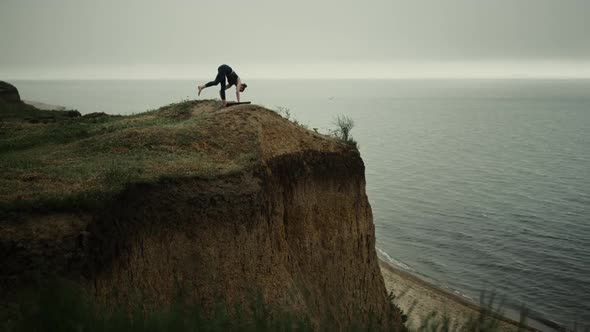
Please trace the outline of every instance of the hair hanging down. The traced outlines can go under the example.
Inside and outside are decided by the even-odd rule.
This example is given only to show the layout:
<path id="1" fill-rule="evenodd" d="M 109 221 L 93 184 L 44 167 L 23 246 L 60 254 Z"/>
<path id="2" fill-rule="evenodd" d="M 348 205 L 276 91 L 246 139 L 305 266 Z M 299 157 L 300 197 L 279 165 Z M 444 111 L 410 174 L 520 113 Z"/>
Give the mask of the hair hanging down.
<path id="1" fill-rule="evenodd" d="M 240 92 L 242 92 L 247 88 L 247 84 L 243 83 L 241 83 Z"/>

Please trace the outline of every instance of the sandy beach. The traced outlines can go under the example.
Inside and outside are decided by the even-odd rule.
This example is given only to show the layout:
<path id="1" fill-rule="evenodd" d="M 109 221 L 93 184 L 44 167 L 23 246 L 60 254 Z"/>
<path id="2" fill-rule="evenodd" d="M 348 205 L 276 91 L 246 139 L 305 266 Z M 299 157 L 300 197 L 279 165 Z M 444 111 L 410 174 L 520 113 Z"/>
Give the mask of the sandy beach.
<path id="1" fill-rule="evenodd" d="M 395 302 L 408 316 L 408 326 L 413 329 L 417 330 L 431 313 L 436 312 L 448 315 L 453 325 L 451 326 L 460 326 L 468 318 L 478 314 L 479 310 L 479 306 L 472 302 L 420 279 L 409 273 L 394 267 L 386 262 L 380 260 L 380 267 L 388 293 L 392 292 L 396 295 Z M 518 322 L 504 317 L 499 317 L 501 331 L 518 331 Z M 528 327 L 526 331 L 555 331 L 549 327 L 543 326 L 536 322 L 527 320 L 527 324 L 534 327 Z"/>

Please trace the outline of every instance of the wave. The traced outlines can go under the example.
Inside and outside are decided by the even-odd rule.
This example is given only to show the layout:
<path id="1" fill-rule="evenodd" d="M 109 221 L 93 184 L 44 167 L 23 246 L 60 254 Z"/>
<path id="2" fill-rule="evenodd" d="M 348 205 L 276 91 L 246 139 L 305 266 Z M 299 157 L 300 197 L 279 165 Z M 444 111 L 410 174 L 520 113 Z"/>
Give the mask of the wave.
<path id="1" fill-rule="evenodd" d="M 380 248 L 376 247 L 379 256 L 383 258 L 389 263 L 404 270 L 409 271 L 414 271 L 410 266 L 392 257 Z"/>

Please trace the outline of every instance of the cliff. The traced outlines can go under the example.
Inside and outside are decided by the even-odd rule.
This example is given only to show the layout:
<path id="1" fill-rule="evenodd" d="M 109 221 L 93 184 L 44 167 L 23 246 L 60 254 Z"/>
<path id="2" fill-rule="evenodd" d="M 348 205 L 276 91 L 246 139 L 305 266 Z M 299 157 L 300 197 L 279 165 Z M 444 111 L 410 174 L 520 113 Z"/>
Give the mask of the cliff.
<path id="1" fill-rule="evenodd" d="M 1 122 L 0 149 L 2 156 L 0 164 L 0 298 L 4 307 L 11 308 L 19 290 L 55 277 L 66 278 L 82 286 L 94 301 L 107 305 L 122 304 L 152 311 L 171 304 L 173 291 L 180 285 L 204 308 L 212 310 L 219 300 L 245 307 L 252 291 L 261 293 L 264 303 L 309 317 L 315 323 L 327 318 L 335 329 L 358 321 L 366 323 L 371 315 L 386 320 L 391 311 L 375 251 L 375 238 L 371 210 L 365 191 L 364 165 L 358 150 L 337 140 L 306 130 L 259 106 L 245 105 L 220 110 L 216 101 L 189 101 L 133 116 L 83 117 L 44 124 L 25 122 Z"/>
<path id="2" fill-rule="evenodd" d="M 78 111 L 72 110 L 66 110 L 62 107 L 53 106 L 39 103 L 33 103 L 41 108 L 28 104 L 21 100 L 20 94 L 17 88 L 11 84 L 0 80 L 0 123 L 11 122 L 21 122 L 23 121 L 37 123 L 42 123 L 53 122 L 71 118 L 80 117 L 81 115 Z"/>
<path id="3" fill-rule="evenodd" d="M 2 81 L 0 81 L 0 103 L 12 104 L 17 103 L 21 103 L 21 100 L 20 95 L 16 87 L 9 83 Z"/>

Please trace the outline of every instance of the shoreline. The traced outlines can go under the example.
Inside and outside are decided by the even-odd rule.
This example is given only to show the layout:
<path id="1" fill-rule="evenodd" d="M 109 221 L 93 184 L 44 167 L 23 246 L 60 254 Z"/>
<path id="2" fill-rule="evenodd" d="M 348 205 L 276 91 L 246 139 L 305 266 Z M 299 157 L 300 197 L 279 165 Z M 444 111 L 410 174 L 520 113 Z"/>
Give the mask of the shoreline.
<path id="1" fill-rule="evenodd" d="M 393 292 L 396 296 L 394 301 L 408 316 L 407 326 L 417 330 L 428 315 L 434 312 L 447 314 L 453 327 L 465 321 L 468 317 L 479 314 L 481 309 L 478 304 L 426 281 L 406 271 L 402 270 L 379 258 L 379 266 L 384 279 L 385 285 L 388 293 Z M 531 317 L 527 317 L 525 331 L 564 331 L 563 327 L 557 326 L 550 326 Z M 499 331 L 519 331 L 519 322 L 510 318 L 494 313 L 489 314 L 499 320 Z"/>
<path id="2" fill-rule="evenodd" d="M 40 110 L 53 111 L 65 111 L 67 107 L 62 106 L 49 104 L 41 102 L 35 101 L 26 100 L 22 100 L 24 103 L 35 107 Z"/>

